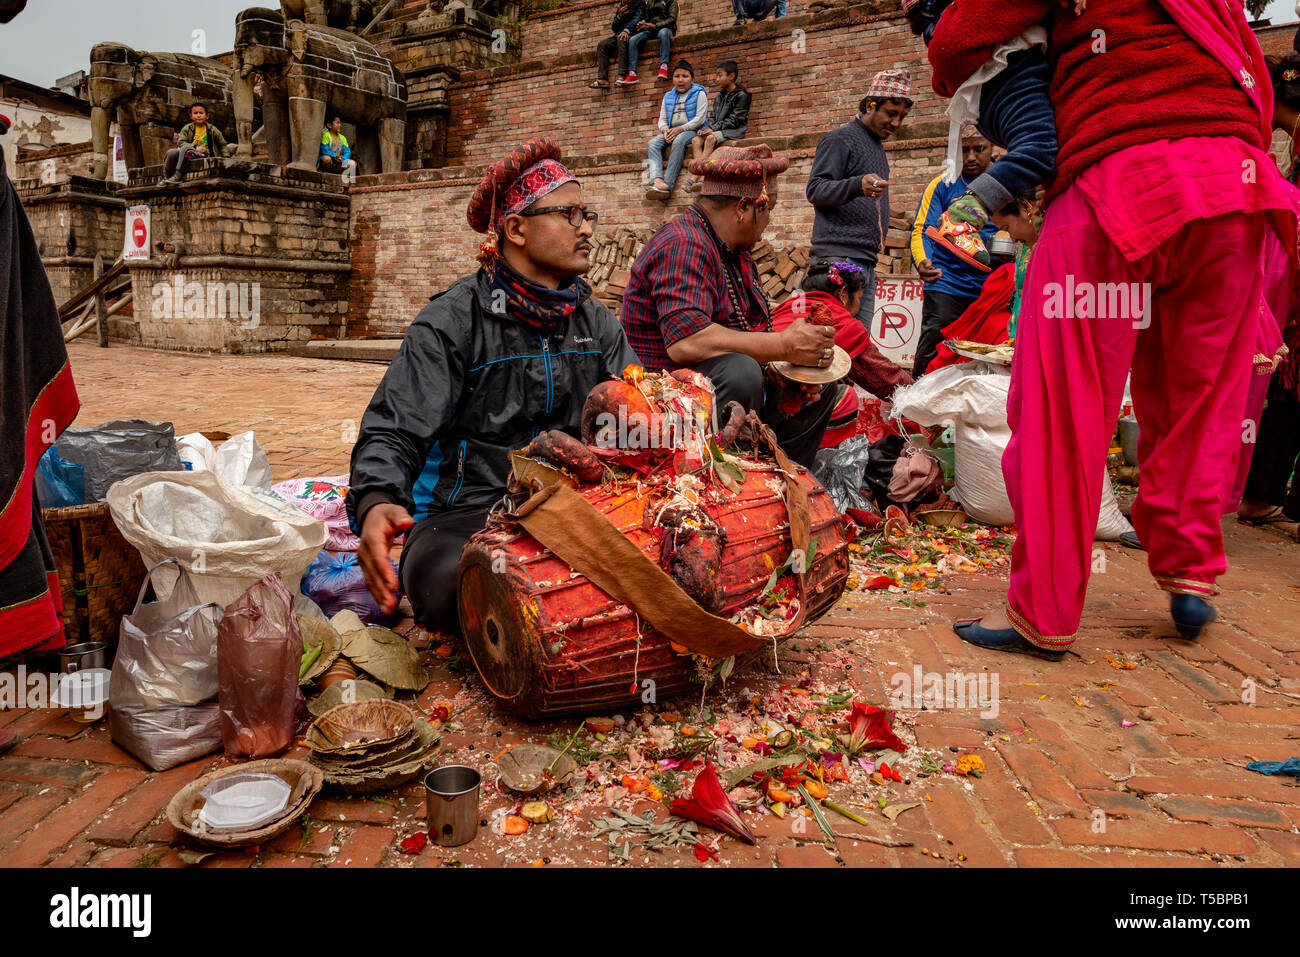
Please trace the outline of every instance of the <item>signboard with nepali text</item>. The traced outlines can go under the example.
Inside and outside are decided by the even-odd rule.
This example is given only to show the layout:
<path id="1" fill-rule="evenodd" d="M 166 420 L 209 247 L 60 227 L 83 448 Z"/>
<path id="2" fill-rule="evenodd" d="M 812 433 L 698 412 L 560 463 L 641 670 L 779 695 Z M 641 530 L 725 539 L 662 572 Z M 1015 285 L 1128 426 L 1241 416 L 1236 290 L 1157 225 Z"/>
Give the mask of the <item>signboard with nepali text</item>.
<path id="1" fill-rule="evenodd" d="M 919 277 L 908 275 L 877 275 L 875 307 L 869 332 L 874 343 L 884 356 L 911 371 L 920 337 L 924 284 Z"/>
<path id="2" fill-rule="evenodd" d="M 150 208 L 148 204 L 128 206 L 126 212 L 125 235 L 122 257 L 125 261 L 148 261 L 151 257 Z"/>

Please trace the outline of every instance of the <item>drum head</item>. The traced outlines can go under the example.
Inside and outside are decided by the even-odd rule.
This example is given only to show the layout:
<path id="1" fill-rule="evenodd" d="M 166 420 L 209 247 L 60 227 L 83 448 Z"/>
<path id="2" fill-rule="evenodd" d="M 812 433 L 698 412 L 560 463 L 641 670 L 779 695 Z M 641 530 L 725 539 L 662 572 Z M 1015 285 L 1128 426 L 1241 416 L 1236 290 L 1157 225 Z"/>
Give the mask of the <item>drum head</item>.
<path id="1" fill-rule="evenodd" d="M 511 587 L 511 576 L 506 572 L 494 571 L 490 550 L 472 540 L 462 555 L 458 579 L 458 605 L 462 633 L 472 660 L 482 680 L 492 694 L 516 707 L 526 707 L 523 702 L 535 693 L 535 682 L 542 669 L 542 661 L 534 661 L 539 612 L 535 599 L 525 591 Z"/>

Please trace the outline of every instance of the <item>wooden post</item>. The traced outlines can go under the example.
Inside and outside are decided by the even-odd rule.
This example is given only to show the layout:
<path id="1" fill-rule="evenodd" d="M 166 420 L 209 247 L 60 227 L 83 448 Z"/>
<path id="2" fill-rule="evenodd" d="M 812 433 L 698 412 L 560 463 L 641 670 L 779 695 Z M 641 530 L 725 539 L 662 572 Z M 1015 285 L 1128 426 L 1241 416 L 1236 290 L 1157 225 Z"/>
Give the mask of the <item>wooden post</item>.
<path id="1" fill-rule="evenodd" d="M 98 328 L 98 341 L 99 347 L 108 348 L 107 307 L 102 291 L 95 295 L 95 305 Z M 102 253 L 96 253 L 93 270 L 94 279 L 98 279 L 103 275 L 104 267 Z"/>
<path id="2" fill-rule="evenodd" d="M 397 0 L 390 0 L 374 17 L 371 22 L 362 29 L 359 34 L 362 38 L 368 36 L 372 29 L 385 19 L 394 7 L 396 6 Z"/>

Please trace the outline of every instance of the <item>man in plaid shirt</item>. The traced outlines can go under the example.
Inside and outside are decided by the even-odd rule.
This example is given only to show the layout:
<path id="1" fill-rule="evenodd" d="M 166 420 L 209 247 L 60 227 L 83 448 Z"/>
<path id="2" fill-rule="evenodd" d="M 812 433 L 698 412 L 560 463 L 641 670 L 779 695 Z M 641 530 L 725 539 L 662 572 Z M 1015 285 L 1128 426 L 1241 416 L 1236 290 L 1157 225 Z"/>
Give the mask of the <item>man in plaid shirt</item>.
<path id="1" fill-rule="evenodd" d="M 803 317 L 781 332 L 772 331 L 769 309 L 749 250 L 761 240 L 776 200 L 776 177 L 789 163 L 764 145 L 751 148 L 722 147 L 691 165 L 691 172 L 705 181 L 700 200 L 658 230 L 633 264 L 620 316 L 627 338 L 646 368 L 652 371 L 689 367 L 712 379 L 717 410 L 733 400 L 758 413 L 771 426 L 791 459 L 810 467 L 837 399 L 837 390 L 795 386 L 764 371 L 766 364 L 777 359 L 808 366 L 828 366 L 833 355 L 834 327 L 809 324 Z"/>

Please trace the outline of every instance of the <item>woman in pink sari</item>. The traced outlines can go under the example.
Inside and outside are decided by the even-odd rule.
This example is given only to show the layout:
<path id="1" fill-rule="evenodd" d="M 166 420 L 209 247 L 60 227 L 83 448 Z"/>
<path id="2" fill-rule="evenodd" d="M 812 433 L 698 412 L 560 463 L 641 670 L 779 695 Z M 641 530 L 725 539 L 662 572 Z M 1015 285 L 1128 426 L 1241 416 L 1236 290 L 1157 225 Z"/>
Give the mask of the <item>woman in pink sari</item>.
<path id="1" fill-rule="evenodd" d="M 1040 238 L 1028 269 L 1007 411 L 1013 435 L 1002 464 L 1018 529 L 1005 608 L 953 626 L 962 639 L 985 648 L 1059 660 L 1074 642 L 1083 612 L 1106 456 L 1127 373 L 1133 368 L 1133 398 L 1141 429 L 1138 453 L 1143 478 L 1131 516 L 1157 586 L 1170 594 L 1171 617 L 1182 636 L 1194 639 L 1216 614 L 1209 600 L 1226 566 L 1220 523 L 1224 495 L 1239 457 L 1243 414 L 1263 292 L 1262 251 L 1271 232 L 1292 256 L 1296 247 L 1296 214 L 1286 185 L 1268 152 L 1274 99 L 1262 53 L 1239 4 L 1215 0 L 1122 0 L 1093 4 L 1080 14 L 1065 11 L 1053 0 L 964 0 L 946 10 L 929 48 L 936 92 L 949 97 L 998 47 L 1038 22 L 1046 26 L 1052 55 L 1051 95 L 1061 145 Z"/>

